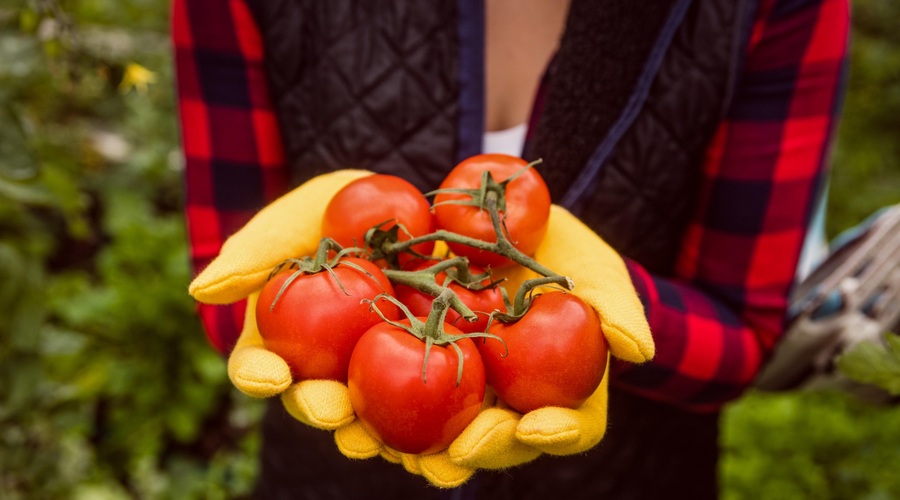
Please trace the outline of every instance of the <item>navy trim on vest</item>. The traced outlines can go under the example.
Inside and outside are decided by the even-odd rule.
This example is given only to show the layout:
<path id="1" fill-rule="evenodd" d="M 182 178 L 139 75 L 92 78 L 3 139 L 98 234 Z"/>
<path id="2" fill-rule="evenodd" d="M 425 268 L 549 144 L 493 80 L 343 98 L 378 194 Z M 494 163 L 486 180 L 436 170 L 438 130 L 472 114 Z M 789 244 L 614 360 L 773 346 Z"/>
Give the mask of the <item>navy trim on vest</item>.
<path id="1" fill-rule="evenodd" d="M 648 95 L 652 84 L 675 33 L 679 27 L 693 0 L 680 0 L 674 6 L 656 40 L 648 58 L 635 88 L 618 120 L 614 124 L 607 135 L 594 152 L 585 167 L 559 203 L 570 210 L 576 210 L 579 202 L 589 187 L 593 185 L 593 181 L 618 142 L 638 115 Z"/>
<path id="2" fill-rule="evenodd" d="M 483 0 L 458 0 L 459 39 L 458 50 L 460 89 L 457 140 L 457 163 L 482 151 L 482 143 L 484 131 L 485 109 L 484 93 L 485 71 L 484 51 L 485 39 L 485 10 Z"/>

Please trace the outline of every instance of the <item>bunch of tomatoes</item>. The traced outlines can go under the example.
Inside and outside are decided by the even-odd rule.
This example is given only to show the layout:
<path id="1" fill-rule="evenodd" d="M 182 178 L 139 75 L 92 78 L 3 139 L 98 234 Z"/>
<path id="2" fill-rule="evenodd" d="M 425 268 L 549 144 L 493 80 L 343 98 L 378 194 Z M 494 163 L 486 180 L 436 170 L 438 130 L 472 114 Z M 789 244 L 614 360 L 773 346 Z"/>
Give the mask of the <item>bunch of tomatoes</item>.
<path id="1" fill-rule="evenodd" d="M 322 226 L 323 242 L 316 256 L 287 261 L 275 269 L 259 296 L 256 312 L 257 323 L 266 348 L 282 357 L 290 366 L 294 380 L 333 379 L 347 384 L 353 408 L 365 428 L 388 446 L 403 453 L 426 454 L 444 450 L 482 410 L 488 386 L 508 406 L 523 413 L 547 406 L 579 407 L 600 385 L 607 360 L 607 348 L 595 310 L 569 292 L 553 291 L 534 295 L 530 284 L 517 291 L 514 305 L 492 271 L 523 265 L 547 277 L 532 285 L 551 282 L 570 287 L 569 279 L 558 276 L 531 258 L 546 233 L 551 201 L 547 186 L 535 168 L 520 158 L 487 153 L 467 159 L 453 169 L 434 193 L 434 202 L 400 177 L 376 174 L 353 181 L 335 195 L 326 208 Z M 436 241 L 447 243 L 448 255 L 432 256 Z"/>

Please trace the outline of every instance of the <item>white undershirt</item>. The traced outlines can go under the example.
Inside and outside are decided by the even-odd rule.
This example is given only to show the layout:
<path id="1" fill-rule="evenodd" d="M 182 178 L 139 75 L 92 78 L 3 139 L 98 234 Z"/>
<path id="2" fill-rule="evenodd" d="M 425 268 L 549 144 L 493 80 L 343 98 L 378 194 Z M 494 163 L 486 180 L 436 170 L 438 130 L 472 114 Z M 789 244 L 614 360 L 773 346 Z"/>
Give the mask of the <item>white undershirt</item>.
<path id="1" fill-rule="evenodd" d="M 483 138 L 482 153 L 502 153 L 518 157 L 522 155 L 527 129 L 527 124 L 523 123 L 503 130 L 485 132 Z"/>

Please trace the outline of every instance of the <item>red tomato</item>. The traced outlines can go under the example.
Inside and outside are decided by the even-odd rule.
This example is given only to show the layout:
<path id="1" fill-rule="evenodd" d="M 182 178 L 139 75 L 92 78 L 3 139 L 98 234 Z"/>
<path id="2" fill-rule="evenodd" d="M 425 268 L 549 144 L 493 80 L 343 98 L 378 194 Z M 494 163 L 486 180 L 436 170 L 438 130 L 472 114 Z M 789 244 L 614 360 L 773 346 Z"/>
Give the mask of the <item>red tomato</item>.
<path id="1" fill-rule="evenodd" d="M 487 326 L 489 314 L 495 310 L 506 311 L 500 287 L 482 290 L 471 290 L 453 281 L 449 286 L 459 297 L 462 302 L 474 312 L 484 314 L 478 314 L 478 320 L 474 322 L 465 321 L 453 308 L 448 310 L 445 321 L 455 326 L 465 333 L 484 332 Z M 408 307 L 414 316 L 427 316 L 431 310 L 433 297 L 406 285 L 395 285 L 395 297 Z M 435 262 L 424 262 L 413 265 L 411 270 L 420 270 L 431 266 Z M 442 285 L 446 279 L 446 274 L 442 272 L 436 276 L 436 282 Z M 469 270 L 474 274 L 480 274 L 485 272 L 481 269 L 473 266 Z M 491 280 L 485 279 L 481 284 L 487 284 Z"/>
<path id="2" fill-rule="evenodd" d="M 602 381 L 608 358 L 608 348 L 595 310 L 570 293 L 550 292 L 535 297 L 528 312 L 518 322 L 507 324 L 494 321 L 489 332 L 502 338 L 506 345 L 496 341 L 476 342 L 485 364 L 488 383 L 500 398 L 515 410 L 524 413 L 546 406 L 577 408 L 594 392 Z"/>
<path id="3" fill-rule="evenodd" d="M 261 291 L 256 308 L 256 319 L 265 347 L 283 358 L 290 367 L 295 379 L 329 379 L 346 382 L 350 356 L 359 338 L 371 327 L 382 320 L 363 299 L 372 299 L 380 293 L 393 294 L 391 284 L 377 266 L 363 259 L 345 258 L 332 270 L 340 283 L 327 271 L 301 275 L 290 284 L 272 308 L 272 303 L 285 282 L 295 270 L 282 271 L 268 281 Z M 396 306 L 381 300 L 378 308 L 390 319 L 398 319 L 401 313 Z M 354 263 L 367 271 L 371 277 L 345 263 Z"/>
<path id="4" fill-rule="evenodd" d="M 534 168 L 530 168 L 507 185 L 505 197 L 507 206 L 500 218 L 504 216 L 510 242 L 525 254 L 531 255 L 536 250 L 546 231 L 551 202 L 549 190 L 539 173 Z M 467 236 L 490 242 L 496 242 L 495 232 L 488 212 L 478 207 L 454 204 L 439 204 L 447 200 L 466 199 L 466 195 L 453 193 L 447 194 L 442 193 L 435 197 L 434 213 L 438 227 Z M 482 154 L 466 159 L 455 167 L 442 182 L 440 189 L 455 188 L 476 188 L 480 186 L 483 171 L 490 171 L 495 181 L 502 182 L 528 165 L 525 161 L 516 157 L 500 154 Z M 492 253 L 474 249 L 467 246 L 450 243 L 450 248 L 456 254 L 468 257 L 472 262 L 482 266 L 501 266 L 510 263 L 507 259 Z"/>
<path id="5" fill-rule="evenodd" d="M 328 202 L 322 223 L 322 234 L 335 240 L 343 247 L 363 247 L 365 234 L 378 224 L 381 229 L 388 229 L 396 224 L 402 225 L 409 233 L 399 230 L 399 241 L 406 241 L 410 239 L 410 233 L 414 237 L 426 235 L 434 231 L 434 222 L 429 202 L 415 186 L 402 178 L 390 175 L 376 174 L 355 180 L 344 187 Z M 414 246 L 413 250 L 425 255 L 431 255 L 433 248 L 433 241 Z M 400 263 L 412 260 L 408 254 L 401 254 Z"/>
<path id="6" fill-rule="evenodd" d="M 432 346 L 427 367 L 427 382 L 423 381 L 422 372 L 426 343 L 402 329 L 387 323 L 379 323 L 366 332 L 360 340 L 350 360 L 348 387 L 352 406 L 364 427 L 388 446 L 403 453 L 426 454 L 437 452 L 446 448 L 480 412 L 485 392 L 485 374 L 478 350 L 470 339 L 462 339 L 456 342 L 464 354 L 462 379 L 457 386 L 458 357 L 452 346 Z M 452 334 L 462 333 L 451 325 L 445 324 L 445 332 Z"/>

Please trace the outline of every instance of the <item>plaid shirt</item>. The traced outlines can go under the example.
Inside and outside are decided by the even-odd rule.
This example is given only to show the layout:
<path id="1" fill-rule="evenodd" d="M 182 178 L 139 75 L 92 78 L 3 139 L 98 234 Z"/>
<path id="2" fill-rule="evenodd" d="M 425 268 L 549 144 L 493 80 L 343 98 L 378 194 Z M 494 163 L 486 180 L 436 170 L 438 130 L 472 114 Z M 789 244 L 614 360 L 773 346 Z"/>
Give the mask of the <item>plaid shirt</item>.
<path id="1" fill-rule="evenodd" d="M 657 347 L 656 359 L 642 366 L 614 363 L 612 382 L 636 392 L 694 410 L 714 410 L 746 389 L 783 331 L 789 290 L 793 284 L 800 252 L 827 170 L 825 161 L 840 106 L 846 66 L 849 13 L 848 0 L 763 0 L 755 19 L 743 71 L 731 107 L 706 151 L 700 198 L 685 235 L 674 277 L 652 276 L 636 262 L 627 261 L 632 280 L 643 301 Z M 290 189 L 275 114 L 267 89 L 262 40 L 249 10 L 242 0 L 173 0 L 173 33 L 184 154 L 186 158 L 187 217 L 194 267 L 202 270 L 219 252 L 222 242 L 263 206 Z M 227 307 L 199 306 L 211 343 L 225 353 L 232 347 L 240 331 L 244 304 Z"/>

